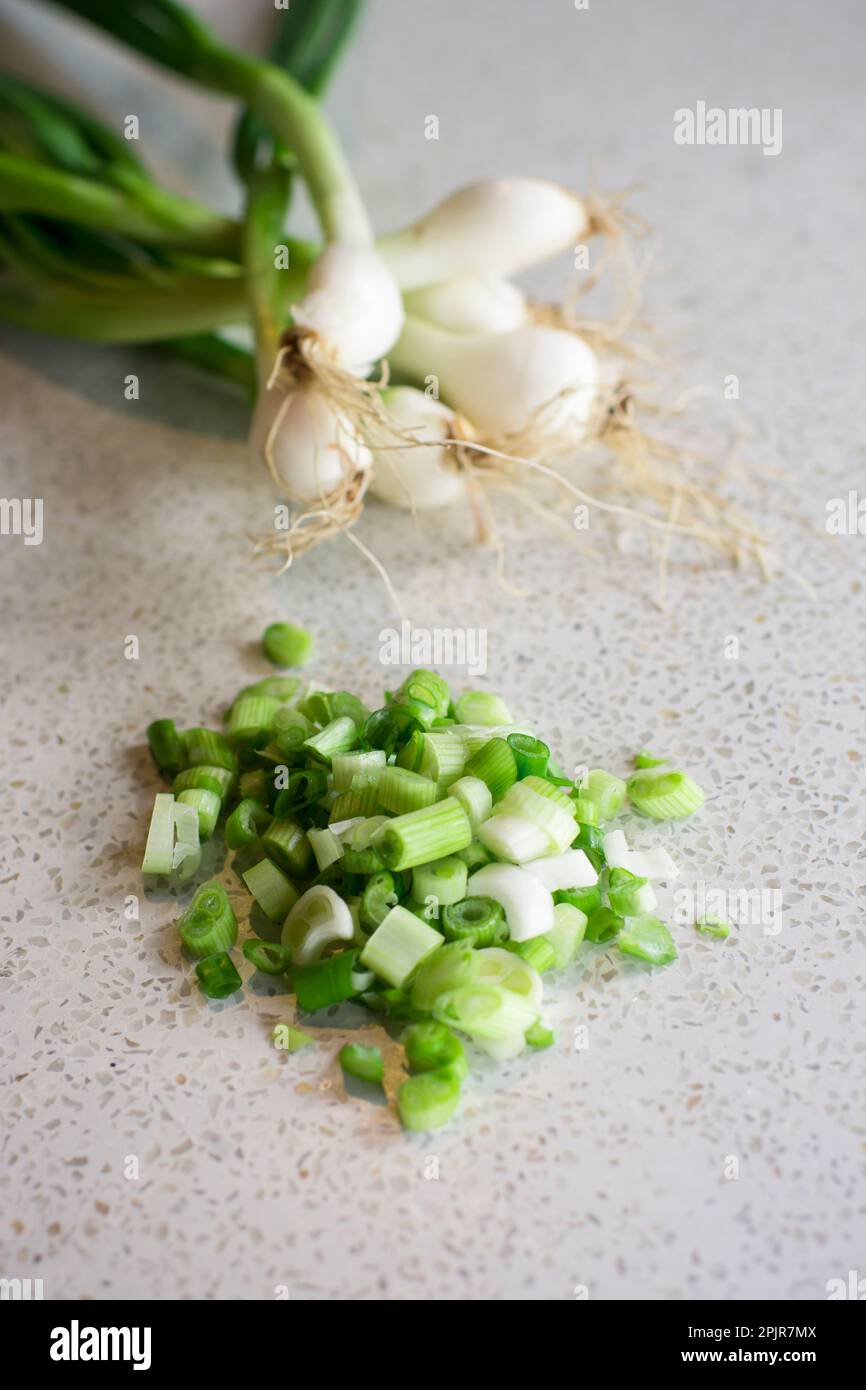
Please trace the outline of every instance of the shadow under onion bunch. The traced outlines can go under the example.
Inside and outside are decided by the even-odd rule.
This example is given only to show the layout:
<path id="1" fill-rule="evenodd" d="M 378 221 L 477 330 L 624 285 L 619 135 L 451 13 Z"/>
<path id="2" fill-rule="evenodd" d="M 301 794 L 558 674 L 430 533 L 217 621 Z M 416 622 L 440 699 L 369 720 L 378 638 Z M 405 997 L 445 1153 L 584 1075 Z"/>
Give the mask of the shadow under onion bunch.
<path id="1" fill-rule="evenodd" d="M 225 218 L 159 187 L 113 134 L 70 105 L 8 78 L 0 82 L 0 315 L 19 324 L 99 341 L 152 342 L 255 389 L 251 444 L 294 509 L 291 524 L 261 541 L 263 550 L 291 557 L 337 531 L 352 536 L 368 490 L 393 505 L 414 510 L 470 503 L 482 535 L 487 526 L 485 487 L 546 479 L 582 502 L 639 519 L 652 529 L 689 535 L 730 553 L 760 552 L 761 537 L 743 516 L 692 478 L 676 451 L 638 427 L 634 391 L 622 383 L 627 354 L 619 325 L 583 324 L 563 308 L 530 302 L 510 277 L 600 234 L 626 255 L 622 220 L 611 208 L 538 178 L 484 180 L 454 193 L 412 225 L 376 239 L 352 172 L 318 101 L 360 9 L 360 0 L 312 0 L 281 12 L 270 62 L 233 50 L 175 0 L 53 0 L 184 78 L 242 104 L 232 157 L 245 194 L 242 218 Z M 620 458 L 629 494 L 654 504 L 644 511 L 597 501 L 562 472 L 556 461 L 602 442 Z M 294 176 L 303 179 L 320 222 L 321 242 L 315 245 L 290 239 L 285 230 Z M 227 340 L 220 330 L 245 323 L 254 331 L 255 359 Z"/>
<path id="2" fill-rule="evenodd" d="M 456 1111 L 474 1048 L 500 1062 L 553 1044 L 553 1033 L 543 1021 L 544 973 L 567 970 L 590 943 L 657 967 L 678 956 L 670 931 L 657 915 L 656 882 L 675 879 L 678 868 L 663 845 L 634 849 L 616 822 L 628 803 L 644 821 L 682 820 L 702 808 L 705 795 L 691 778 L 642 750 L 628 782 L 598 767 L 576 782 L 555 765 L 548 746 L 528 724 L 515 722 L 501 697 L 481 690 L 455 695 L 437 672 L 417 668 L 372 712 L 354 692 L 329 691 L 298 676 L 270 675 L 237 693 L 221 730 L 194 728 L 179 732 L 170 718 L 157 719 L 146 731 L 154 761 L 171 788 L 155 795 L 142 866 L 144 876 L 194 888 L 176 926 L 205 996 L 223 1000 L 243 987 L 234 958 L 243 899 L 208 877 L 202 847 L 216 835 L 236 855 L 231 868 L 249 896 L 243 958 L 263 974 L 288 977 L 300 1012 L 326 1028 L 326 1009 L 349 1002 L 365 1006 L 381 1021 L 400 1028 L 408 1079 L 401 1078 L 394 1097 L 401 1121 L 410 1131 L 437 1128 Z M 386 1075 L 378 1046 L 350 1043 L 339 1054 L 344 1074 L 381 1088 Z M 311 648 L 306 633 L 279 625 L 267 629 L 262 645 L 269 658 L 302 662 Z M 274 1030 L 275 1046 L 292 1052 L 318 1039 L 283 1021 Z M 694 924 L 704 936 L 724 937 L 728 923 L 709 917 Z"/>

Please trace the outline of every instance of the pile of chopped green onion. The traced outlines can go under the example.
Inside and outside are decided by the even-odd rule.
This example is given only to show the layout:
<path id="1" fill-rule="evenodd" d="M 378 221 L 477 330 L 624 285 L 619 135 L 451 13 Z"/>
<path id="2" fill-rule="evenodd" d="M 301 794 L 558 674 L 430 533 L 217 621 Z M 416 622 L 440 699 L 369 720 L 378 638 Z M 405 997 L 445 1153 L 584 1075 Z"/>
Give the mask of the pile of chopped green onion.
<path id="1" fill-rule="evenodd" d="M 200 869 L 202 845 L 221 827 L 227 849 L 239 852 L 234 865 L 255 903 L 269 939 L 250 934 L 242 954 L 265 974 L 289 975 L 300 1013 L 311 1014 L 350 999 L 406 1026 L 402 1039 L 409 1074 L 395 1098 L 401 1122 L 412 1131 L 445 1124 L 456 1108 L 469 1067 L 463 1038 L 498 1060 L 551 1045 L 554 1036 L 542 1019 L 543 973 L 568 968 L 584 941 L 615 946 L 623 955 L 661 966 L 677 957 L 671 933 L 657 915 L 654 881 L 674 878 L 677 868 L 664 848 L 633 850 L 612 822 L 626 801 L 647 818 L 666 820 L 689 816 L 703 804 L 703 792 L 690 778 L 641 752 L 629 781 L 595 768 L 578 783 L 564 775 L 531 727 L 515 723 L 500 697 L 476 690 L 454 697 L 441 675 L 416 669 L 373 711 L 352 692 L 327 690 L 294 675 L 271 675 L 238 692 L 219 731 L 198 727 L 179 732 L 169 718 L 148 727 L 149 749 L 172 789 L 156 794 L 141 872 L 185 883 Z M 206 996 L 224 999 L 242 986 L 232 954 L 238 940 L 238 920 L 221 883 L 200 884 L 177 926 Z M 339 1053 L 343 1072 L 379 1088 L 385 1075 L 379 1048 L 351 1044 Z M 295 628 L 281 648 L 271 627 L 264 648 L 273 660 L 281 650 L 302 660 L 310 645 Z M 292 1052 L 314 1040 L 291 1024 L 275 1029 L 275 1044 Z M 701 929 L 723 935 L 715 921 Z"/>

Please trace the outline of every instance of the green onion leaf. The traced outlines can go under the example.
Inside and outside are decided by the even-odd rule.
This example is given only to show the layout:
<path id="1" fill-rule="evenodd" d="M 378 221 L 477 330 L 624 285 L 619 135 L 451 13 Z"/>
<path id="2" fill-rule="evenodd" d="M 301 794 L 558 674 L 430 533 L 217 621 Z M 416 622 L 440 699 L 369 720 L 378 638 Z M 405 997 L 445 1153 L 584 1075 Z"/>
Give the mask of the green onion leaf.
<path id="1" fill-rule="evenodd" d="M 624 954 L 658 965 L 666 964 L 677 958 L 677 951 L 672 937 L 666 925 L 657 918 L 650 916 L 634 918 L 625 929 L 620 932 L 617 938 L 617 945 Z"/>
<path id="2" fill-rule="evenodd" d="M 249 939 L 243 943 L 242 951 L 246 959 L 250 960 L 259 971 L 266 974 L 275 975 L 285 974 L 289 969 L 291 962 L 291 953 L 282 944 Z"/>
<path id="3" fill-rule="evenodd" d="M 273 665 L 281 667 L 300 667 L 305 665 L 312 655 L 313 640 L 311 634 L 301 627 L 285 622 L 276 622 L 269 625 L 263 633 L 262 644 L 264 655 Z"/>
<path id="4" fill-rule="evenodd" d="M 426 1131 L 441 1127 L 450 1119 L 458 1105 L 460 1097 L 460 1078 L 447 1068 L 442 1070 L 425 1072 L 410 1078 L 398 1088 L 396 1099 L 399 1116 L 404 1128 L 411 1131 Z"/>
<path id="5" fill-rule="evenodd" d="M 704 803 L 705 798 L 702 789 L 684 773 L 676 771 L 661 771 L 646 769 L 633 774 L 627 785 L 629 798 L 636 809 L 645 815 L 658 820 L 672 820 L 685 818 L 696 812 Z"/>
<path id="6" fill-rule="evenodd" d="M 381 1085 L 384 1079 L 384 1065 L 381 1053 L 378 1047 L 372 1045 L 356 1044 L 347 1044 L 342 1047 L 338 1055 L 340 1065 L 344 1073 L 374 1085 Z"/>
<path id="7" fill-rule="evenodd" d="M 196 973 L 203 991 L 209 998 L 220 999 L 227 997 L 237 991 L 241 986 L 241 978 L 229 955 L 225 952 L 212 955 L 198 962 L 196 966 Z"/>
<path id="8" fill-rule="evenodd" d="M 414 1073 L 435 1072 L 447 1067 L 461 1082 L 468 1074 L 469 1069 L 464 1046 L 460 1038 L 442 1023 L 432 1019 L 411 1023 L 401 1037 L 410 1071 Z"/>
<path id="9" fill-rule="evenodd" d="M 241 874 L 245 884 L 256 901 L 271 921 L 283 921 L 288 913 L 298 900 L 299 894 L 293 883 L 276 864 L 266 858 Z"/>

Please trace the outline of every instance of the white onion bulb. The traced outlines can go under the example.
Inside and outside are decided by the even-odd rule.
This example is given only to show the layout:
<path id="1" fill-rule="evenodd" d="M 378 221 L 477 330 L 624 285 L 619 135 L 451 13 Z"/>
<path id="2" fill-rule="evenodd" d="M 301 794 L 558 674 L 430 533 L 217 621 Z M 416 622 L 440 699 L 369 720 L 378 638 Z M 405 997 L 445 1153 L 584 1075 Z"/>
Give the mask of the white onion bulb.
<path id="1" fill-rule="evenodd" d="M 270 443 L 273 465 L 289 496 L 297 502 L 315 503 L 332 491 L 354 472 L 368 467 L 372 461 L 370 452 L 358 438 L 347 415 L 337 410 L 313 380 L 293 388 L 288 398 L 278 390 L 262 391 L 256 404 L 251 431 L 251 446 L 258 457 L 265 457 L 269 438 L 281 409 L 281 415 Z"/>
<path id="2" fill-rule="evenodd" d="M 453 437 L 454 423 L 452 412 L 440 402 L 411 387 L 396 387 L 385 390 L 382 395 L 383 405 L 397 428 L 427 442 L 398 448 L 399 438 L 383 429 L 379 449 L 375 437 L 370 438 L 375 468 L 369 490 L 382 500 L 397 507 L 425 510 L 447 505 L 458 499 L 464 491 L 463 480 L 450 463 L 449 449 L 435 441 Z"/>
<path id="3" fill-rule="evenodd" d="M 486 275 L 462 277 L 410 291 L 404 296 L 407 313 L 455 332 L 468 333 L 492 333 L 508 331 L 529 321 L 529 310 L 526 298 L 519 289 L 501 276 Z"/>
<path id="4" fill-rule="evenodd" d="M 295 326 L 311 329 L 332 348 L 340 365 L 360 375 L 366 375 L 372 363 L 386 354 L 399 335 L 403 321 L 403 308 L 400 292 L 392 274 L 376 251 L 368 247 L 333 244 L 321 254 L 312 268 L 303 301 L 292 309 Z"/>

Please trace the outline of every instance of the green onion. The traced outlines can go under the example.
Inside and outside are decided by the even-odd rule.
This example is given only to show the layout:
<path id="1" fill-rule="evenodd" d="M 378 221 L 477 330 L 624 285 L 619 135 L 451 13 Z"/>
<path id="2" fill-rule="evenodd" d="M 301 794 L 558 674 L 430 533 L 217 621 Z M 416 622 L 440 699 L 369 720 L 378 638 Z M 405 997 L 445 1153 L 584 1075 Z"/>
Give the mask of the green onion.
<path id="1" fill-rule="evenodd" d="M 548 938 L 549 933 L 521 942 L 506 942 L 504 948 L 517 955 L 535 969 L 540 974 L 556 966 L 557 956 L 556 949 Z"/>
<path id="2" fill-rule="evenodd" d="M 228 796 L 234 781 L 234 773 L 220 766 L 202 765 L 189 768 L 177 774 L 172 784 L 173 794 L 178 795 L 183 791 L 191 789 L 203 789 L 215 792 L 224 800 Z"/>
<path id="3" fill-rule="evenodd" d="M 657 771 L 646 769 L 635 773 L 629 780 L 627 786 L 629 799 L 639 812 L 657 820 L 672 820 L 685 818 L 696 812 L 704 803 L 705 798 L 702 789 L 684 773 L 676 771 Z"/>
<path id="4" fill-rule="evenodd" d="M 301 627 L 285 622 L 276 622 L 269 625 L 263 633 L 262 644 L 264 655 L 274 665 L 281 667 L 297 667 L 304 666 L 312 655 L 313 640 L 311 634 Z"/>
<path id="5" fill-rule="evenodd" d="M 374 784 L 361 790 L 353 790 L 339 793 L 335 798 L 330 809 L 330 820 L 337 823 L 359 817 L 369 818 L 379 809 L 378 784 Z"/>
<path id="6" fill-rule="evenodd" d="M 570 888 L 554 892 L 554 904 L 564 903 L 572 906 L 580 911 L 583 915 L 588 916 L 602 903 L 601 890 L 597 884 L 591 887 L 579 888 Z"/>
<path id="7" fill-rule="evenodd" d="M 277 975 L 284 974 L 289 970 L 291 962 L 291 954 L 288 949 L 279 943 L 274 943 L 251 939 L 243 943 L 242 951 L 246 959 L 250 960 L 259 971 L 266 974 Z"/>
<path id="8" fill-rule="evenodd" d="M 189 767 L 214 766 L 220 767 L 232 773 L 237 773 L 237 756 L 225 738 L 220 734 L 204 728 L 193 728 L 183 732 L 180 736 L 183 743 Z"/>
<path id="9" fill-rule="evenodd" d="M 598 871 L 599 863 L 604 863 L 604 832 L 600 827 L 587 824 L 580 824 L 578 833 L 572 842 L 572 847 L 576 849 L 582 849 Z"/>
<path id="10" fill-rule="evenodd" d="M 450 1119 L 458 1105 L 460 1097 L 460 1078 L 447 1068 L 442 1070 L 425 1072 L 410 1078 L 397 1089 L 396 1102 L 401 1122 L 405 1129 L 417 1132 L 431 1130 L 442 1126 Z"/>
<path id="11" fill-rule="evenodd" d="M 624 917 L 636 917 L 651 913 L 657 904 L 656 895 L 648 879 L 636 875 L 623 868 L 614 868 L 610 870 L 608 882 L 608 898 L 610 906 L 615 912 Z"/>
<path id="12" fill-rule="evenodd" d="M 555 1042 L 555 1036 L 552 1030 L 537 1020 L 524 1034 L 526 1045 L 534 1049 L 541 1050 L 549 1047 Z"/>
<path id="13" fill-rule="evenodd" d="M 270 736 L 273 746 L 279 755 L 287 759 L 291 759 L 301 755 L 304 741 L 313 734 L 313 725 L 300 711 L 290 706 L 283 705 L 279 708 L 273 717 Z"/>
<path id="14" fill-rule="evenodd" d="M 290 677 L 273 675 L 264 678 L 240 691 L 236 698 L 236 702 L 244 698 L 254 696 L 262 696 L 275 699 L 281 706 L 295 700 L 302 686 L 302 678 L 294 676 Z"/>
<path id="15" fill-rule="evenodd" d="M 597 883 L 598 875 L 583 849 L 571 849 L 559 855 L 548 855 L 525 864 L 526 870 L 531 873 L 552 893 L 573 888 L 590 887 Z"/>
<path id="16" fill-rule="evenodd" d="M 708 914 L 694 923 L 696 928 L 701 934 L 719 938 L 726 938 L 730 933 L 730 924 L 722 917 L 716 914 Z"/>
<path id="17" fill-rule="evenodd" d="M 465 775 L 479 777 L 488 787 L 495 804 L 517 780 L 517 765 L 514 753 L 507 742 L 500 738 L 494 738 L 489 740 L 467 760 L 464 770 Z"/>
<path id="18" fill-rule="evenodd" d="M 350 846 L 343 851 L 342 868 L 347 872 L 360 875 L 374 875 L 383 870 L 384 866 L 377 853 L 370 848 L 356 849 Z"/>
<path id="19" fill-rule="evenodd" d="M 565 791 L 565 786 L 572 787 L 572 783 L 553 780 L 550 776 L 540 777 L 529 773 L 522 781 L 523 788 L 528 789 L 551 801 L 562 810 L 573 816 L 575 812 L 574 804 L 570 793 Z"/>
<path id="20" fill-rule="evenodd" d="M 599 811 L 598 804 L 589 797 L 578 793 L 572 798 L 573 812 L 576 822 L 581 825 L 597 827 L 599 823 Z"/>
<path id="21" fill-rule="evenodd" d="M 439 997 L 464 984 L 471 983 L 478 975 L 481 952 L 459 940 L 442 945 L 419 969 L 411 987 L 411 1003 L 420 1012 L 429 1013 Z"/>
<path id="22" fill-rule="evenodd" d="M 305 810 L 318 801 L 325 795 L 328 785 L 327 773 L 324 767 L 314 766 L 309 768 L 296 768 L 289 773 L 285 786 L 278 791 L 274 800 L 273 811 L 278 818 L 292 817 Z"/>
<path id="23" fill-rule="evenodd" d="M 494 858 L 516 864 L 522 864 L 546 854 L 551 848 L 551 839 L 542 827 L 530 820 L 519 816 L 503 814 L 493 816 L 480 826 L 478 833 L 481 842 Z"/>
<path id="24" fill-rule="evenodd" d="M 225 840 L 228 848 L 237 849 L 256 842 L 273 822 L 272 814 L 256 800 L 246 799 L 239 803 L 228 818 L 225 827 Z"/>
<path id="25" fill-rule="evenodd" d="M 381 870 L 373 873 L 366 883 L 362 896 L 360 911 L 360 920 L 363 925 L 371 930 L 378 927 L 398 901 L 394 876 L 388 870 Z"/>
<path id="26" fill-rule="evenodd" d="M 600 821 L 610 820 L 621 808 L 626 796 L 626 783 L 619 778 L 600 769 L 593 769 L 588 774 L 586 779 L 579 789 L 579 795 L 594 802 L 597 806 Z"/>
<path id="27" fill-rule="evenodd" d="M 307 831 L 307 836 L 315 857 L 318 868 L 322 872 L 341 859 L 344 853 L 344 845 L 331 829 L 325 828 L 319 830 L 311 829 Z"/>
<path id="28" fill-rule="evenodd" d="M 461 1081 L 468 1075 L 469 1068 L 463 1041 L 442 1023 L 432 1019 L 427 1019 L 409 1025 L 401 1037 L 409 1069 L 414 1073 L 434 1072 L 446 1068 Z"/>
<path id="29" fill-rule="evenodd" d="M 495 946 L 475 952 L 475 980 L 481 984 L 498 986 L 520 996 L 532 1004 L 537 1014 L 543 995 L 543 984 L 539 974 L 529 963 L 502 947 Z"/>
<path id="30" fill-rule="evenodd" d="M 438 799 L 438 789 L 435 781 L 400 766 L 390 766 L 383 771 L 378 782 L 377 793 L 379 803 L 387 810 L 398 816 L 433 804 Z"/>
<path id="31" fill-rule="evenodd" d="M 482 691 L 468 691 L 461 694 L 455 702 L 455 716 L 458 724 L 474 724 L 489 727 L 512 723 L 512 717 L 503 700 L 497 695 Z"/>
<path id="32" fill-rule="evenodd" d="M 305 740 L 303 745 L 306 750 L 322 762 L 329 763 L 333 755 L 349 751 L 356 745 L 358 736 L 356 724 L 349 716 L 342 716 L 330 722 L 322 729 Z"/>
<path id="33" fill-rule="evenodd" d="M 299 894 L 294 885 L 276 864 L 266 858 L 241 874 L 243 881 L 256 901 L 271 921 L 283 921 L 288 913 L 298 900 Z"/>
<path id="34" fill-rule="evenodd" d="M 291 1054 L 299 1051 L 315 1042 L 312 1036 L 290 1025 L 280 1024 L 274 1026 L 273 1035 L 274 1046 Z"/>
<path id="35" fill-rule="evenodd" d="M 406 897 L 401 904 L 405 909 L 426 923 L 438 929 L 440 914 L 438 900 L 434 897 L 430 897 L 426 900 L 420 901 L 411 897 Z"/>
<path id="36" fill-rule="evenodd" d="M 546 932 L 553 926 L 553 902 L 550 892 L 532 875 L 522 868 L 509 864 L 491 863 L 476 871 L 468 881 L 469 895 L 489 896 L 503 907 L 511 939 L 515 941 L 523 941 Z"/>
<path id="37" fill-rule="evenodd" d="M 372 749 L 365 751 L 333 754 L 331 761 L 334 790 L 338 792 L 351 789 L 353 777 L 359 773 L 371 776 L 374 781 L 379 781 L 386 766 L 386 755 L 382 749 Z"/>
<path id="38" fill-rule="evenodd" d="M 226 735 L 234 743 L 245 745 L 254 744 L 266 739 L 275 715 L 280 708 L 279 702 L 272 697 L 260 695 L 248 695 L 236 699 L 231 709 L 226 728 Z"/>
<path id="39" fill-rule="evenodd" d="M 659 965 L 666 964 L 675 959 L 677 954 L 673 939 L 666 925 L 657 918 L 650 916 L 634 918 L 625 929 L 620 932 L 617 938 L 617 945 L 624 954 Z"/>
<path id="40" fill-rule="evenodd" d="M 572 843 L 575 837 L 575 822 L 570 811 L 566 811 L 556 800 L 535 790 L 530 777 L 512 785 L 494 808 L 494 818 L 500 815 L 520 818 L 531 822 L 544 832 L 548 840 L 548 850 L 563 853 Z"/>
<path id="41" fill-rule="evenodd" d="M 515 757 L 518 779 L 531 775 L 543 778 L 547 771 L 550 754 L 548 746 L 540 740 L 530 735 L 515 733 L 508 736 L 507 741 Z"/>
<path id="42" fill-rule="evenodd" d="M 369 938 L 361 955 L 361 962 L 389 984 L 402 989 L 431 954 L 441 948 L 443 939 L 440 934 L 406 909 L 398 905 L 394 906 Z"/>
<path id="43" fill-rule="evenodd" d="M 344 1073 L 372 1084 L 381 1085 L 384 1079 L 384 1065 L 380 1050 L 376 1046 L 360 1044 L 347 1044 L 342 1047 L 338 1055 L 340 1066 Z"/>
<path id="44" fill-rule="evenodd" d="M 635 767 L 639 769 L 651 768 L 663 765 L 669 760 L 665 758 L 658 758 L 654 756 L 646 750 L 642 750 L 636 754 L 634 759 Z"/>
<path id="45" fill-rule="evenodd" d="M 202 843 L 211 838 L 217 822 L 222 804 L 220 794 L 205 788 L 196 788 L 182 791 L 178 796 L 178 802 L 195 807 L 198 816 L 199 830 L 199 838 Z"/>
<path id="46" fill-rule="evenodd" d="M 353 693 L 345 691 L 337 691 L 330 694 L 327 698 L 330 710 L 330 718 L 348 717 L 352 719 L 358 729 L 362 729 L 371 713 L 367 706 Z"/>
<path id="47" fill-rule="evenodd" d="M 435 898 L 441 908 L 458 903 L 465 897 L 468 873 L 465 863 L 455 856 L 449 856 L 412 868 L 412 890 L 414 898 L 419 901 L 425 901 L 430 897 Z"/>
<path id="48" fill-rule="evenodd" d="M 467 865 L 467 869 L 471 871 L 476 868 L 491 862 L 492 856 L 479 839 L 473 839 L 468 846 L 456 852 L 458 858 L 462 859 Z"/>
<path id="49" fill-rule="evenodd" d="M 446 682 L 434 672 L 424 669 L 419 669 L 410 673 L 394 696 L 392 703 L 405 706 L 422 727 L 429 728 L 435 718 L 447 716 L 450 703 L 450 691 Z"/>
<path id="50" fill-rule="evenodd" d="M 606 906 L 600 906 L 589 915 L 585 932 L 586 939 L 595 943 L 601 943 L 609 941 L 620 932 L 624 926 L 623 918 Z"/>
<path id="51" fill-rule="evenodd" d="M 462 806 L 469 819 L 473 834 L 477 836 L 480 825 L 490 817 L 493 803 L 491 793 L 486 783 L 477 777 L 463 775 L 448 787 L 448 795 L 456 798 Z"/>
<path id="52" fill-rule="evenodd" d="M 358 953 L 356 949 L 346 949 L 316 962 L 292 969 L 292 983 L 300 1009 L 306 1013 L 314 1013 L 323 1008 L 339 1003 L 356 995 L 358 990 L 353 979 Z"/>
<path id="53" fill-rule="evenodd" d="M 471 984 L 456 988 L 438 999 L 433 1008 L 434 1018 L 476 1039 L 502 1040 L 517 1036 L 522 1037 L 537 1017 L 537 1008 L 531 1000 L 502 986 Z"/>
<path id="54" fill-rule="evenodd" d="M 199 816 L 196 808 L 176 800 L 172 808 L 175 842 L 172 858 L 172 875 L 176 883 L 185 882 L 198 871 L 201 860 L 201 851 L 199 831 Z"/>
<path id="55" fill-rule="evenodd" d="M 363 742 L 372 748 L 381 749 L 389 756 L 403 747 L 416 731 L 420 730 L 420 723 L 410 707 L 396 706 L 392 705 L 373 712 L 365 723 L 362 733 Z"/>
<path id="56" fill-rule="evenodd" d="M 560 970 L 571 964 L 584 937 L 588 919 L 587 914 L 567 901 L 555 901 L 553 912 L 553 926 L 542 938 L 552 946 L 555 957 L 552 968 Z"/>
<path id="57" fill-rule="evenodd" d="M 225 952 L 212 955 L 198 962 L 196 966 L 196 973 L 203 991 L 209 998 L 220 999 L 225 998 L 237 991 L 241 986 L 241 978 L 229 955 Z"/>
<path id="58" fill-rule="evenodd" d="M 349 906 L 326 884 L 318 883 L 306 891 L 291 908 L 284 923 L 281 936 L 282 944 L 290 947 L 293 964 L 301 966 L 317 961 L 327 947 L 338 942 L 352 940 L 356 931 Z"/>
<path id="59" fill-rule="evenodd" d="M 399 816 L 385 824 L 376 834 L 373 845 L 386 867 L 391 870 L 409 868 L 455 853 L 469 844 L 473 837 L 468 817 L 459 802 L 447 797 L 433 805 Z"/>
<path id="60" fill-rule="evenodd" d="M 158 793 L 155 797 L 141 869 L 142 874 L 167 875 L 171 873 L 174 847 L 174 796 L 170 793 Z"/>
<path id="61" fill-rule="evenodd" d="M 268 806 L 273 788 L 272 781 L 263 768 L 255 768 L 241 773 L 238 782 L 238 794 L 242 800 L 254 800 L 264 807 Z"/>
<path id="62" fill-rule="evenodd" d="M 185 749 L 173 721 L 169 719 L 163 719 L 152 722 L 147 729 L 147 739 L 151 754 L 159 770 L 166 773 L 176 773 L 182 771 L 187 765 Z"/>
<path id="63" fill-rule="evenodd" d="M 447 940 L 461 942 L 479 948 L 490 946 L 503 940 L 507 935 L 503 908 L 490 897 L 472 896 L 444 907 L 442 914 L 442 931 Z"/>
<path id="64" fill-rule="evenodd" d="M 418 736 L 420 747 L 420 762 L 416 770 L 437 783 L 442 791 L 447 791 L 463 772 L 467 755 L 465 743 L 461 736 L 450 729 L 433 729 Z M 398 758 L 398 763 L 402 757 L 402 753 Z"/>
<path id="65" fill-rule="evenodd" d="M 314 860 L 312 850 L 306 835 L 301 827 L 295 820 L 288 818 L 274 818 L 261 836 L 261 841 L 265 854 L 294 877 L 304 879 L 311 872 Z"/>
<path id="66" fill-rule="evenodd" d="M 211 956 L 228 950 L 234 945 L 237 938 L 237 924 L 235 915 L 223 886 L 213 879 L 202 885 L 198 890 L 177 924 L 182 943 L 190 953 L 197 957 Z"/>

